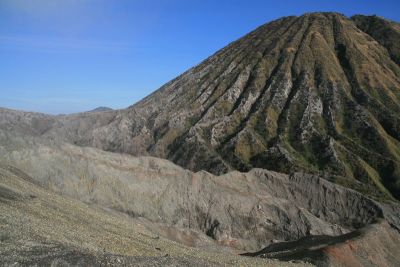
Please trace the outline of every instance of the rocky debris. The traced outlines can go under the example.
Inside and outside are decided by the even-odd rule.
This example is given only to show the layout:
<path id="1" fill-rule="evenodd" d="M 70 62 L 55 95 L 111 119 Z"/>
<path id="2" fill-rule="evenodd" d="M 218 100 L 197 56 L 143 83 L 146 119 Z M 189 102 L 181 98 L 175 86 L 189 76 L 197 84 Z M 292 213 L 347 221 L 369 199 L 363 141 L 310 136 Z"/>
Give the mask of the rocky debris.
<path id="1" fill-rule="evenodd" d="M 241 257 L 226 250 L 222 250 L 212 246 L 207 249 L 199 249 L 174 242 L 155 234 L 144 225 L 145 221 L 133 219 L 116 212 L 110 212 L 100 207 L 83 203 L 65 196 L 61 196 L 36 185 L 25 179 L 28 175 L 18 176 L 15 168 L 0 166 L 0 266 L 189 266 L 309 266 L 304 263 L 285 263 L 275 260 L 254 259 Z M 27 196 L 35 195 L 34 200 Z"/>
<path id="2" fill-rule="evenodd" d="M 163 256 L 135 256 L 115 255 L 108 253 L 100 253 L 83 251 L 78 249 L 74 250 L 62 246 L 58 246 L 41 247 L 36 247 L 26 252 L 24 250 L 24 259 L 17 261 L 11 257 L 9 261 L 7 256 L 2 263 L 5 265 L 18 267 L 23 266 L 52 266 L 56 267 L 73 266 L 79 267 L 94 266 L 140 266 L 144 267 L 151 266 L 168 266 L 172 267 L 179 266 L 193 266 L 200 267 L 223 266 L 225 265 L 189 257 L 170 257 L 167 253 Z"/>

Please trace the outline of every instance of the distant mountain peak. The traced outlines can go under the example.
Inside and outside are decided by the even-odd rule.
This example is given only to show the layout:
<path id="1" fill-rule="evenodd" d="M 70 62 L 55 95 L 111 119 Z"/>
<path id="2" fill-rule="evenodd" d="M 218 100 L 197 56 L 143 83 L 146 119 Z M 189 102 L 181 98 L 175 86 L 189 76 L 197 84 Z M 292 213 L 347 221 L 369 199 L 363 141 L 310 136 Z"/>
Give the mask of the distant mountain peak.
<path id="1" fill-rule="evenodd" d="M 89 112 L 102 112 L 107 111 L 111 111 L 114 109 L 107 107 L 103 106 L 99 106 L 101 107 L 98 107 L 92 110 L 88 111 Z"/>

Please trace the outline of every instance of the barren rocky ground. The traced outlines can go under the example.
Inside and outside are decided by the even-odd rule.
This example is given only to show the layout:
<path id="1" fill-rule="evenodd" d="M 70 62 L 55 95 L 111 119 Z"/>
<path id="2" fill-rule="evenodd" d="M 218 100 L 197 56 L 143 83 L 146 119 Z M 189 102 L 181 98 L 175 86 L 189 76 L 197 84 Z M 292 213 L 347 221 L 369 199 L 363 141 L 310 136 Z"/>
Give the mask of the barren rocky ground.
<path id="1" fill-rule="evenodd" d="M 284 262 L 271 262 L 275 264 L 285 264 L 289 261 L 306 261 L 317 265 L 348 266 L 345 258 L 338 258 L 332 251 L 341 251 L 363 266 L 367 263 L 373 266 L 367 252 L 382 255 L 378 266 L 399 264 L 400 260 L 395 256 L 400 244 L 400 207 L 396 204 L 381 204 L 355 191 L 334 184 L 314 175 L 299 173 L 287 175 L 260 169 L 254 169 L 248 173 L 231 172 L 219 177 L 203 171 L 195 173 L 184 169 L 166 160 L 150 157 L 136 157 L 68 144 L 27 137 L 3 136 L 0 140 L 8 145 L 2 147 L 1 161 L 10 181 L 22 177 L 27 182 L 51 196 L 58 194 L 61 199 L 66 198 L 85 207 L 101 213 L 97 216 L 111 216 L 112 220 L 130 223 L 135 230 L 138 226 L 155 240 L 161 239 L 175 241 L 174 245 L 189 250 L 197 249 L 205 253 L 221 253 L 230 257 L 244 253 L 254 253 L 249 255 L 278 259 Z M 78 241 L 69 249 L 64 239 L 58 240 L 62 228 L 55 228 L 56 241 L 50 252 L 40 250 L 36 252 L 39 258 L 48 253 L 54 256 L 42 259 L 44 264 L 73 256 L 87 266 L 93 262 L 110 261 L 120 259 L 124 264 L 163 265 L 186 265 L 185 262 L 201 262 L 198 264 L 229 264 L 225 262 L 202 262 L 203 258 L 174 259 L 133 257 L 131 253 L 119 247 L 127 242 L 117 235 L 113 241 L 101 241 L 104 236 L 92 233 L 90 246 L 99 246 L 107 253 L 93 255 L 86 251 L 88 241 Z M 23 214 L 29 212 L 13 205 L 16 201 L 7 201 L 2 218 L 7 217 L 8 228 L 20 232 L 13 226 L 22 223 L 9 211 L 13 209 Z M 65 215 L 57 213 L 52 216 L 36 219 L 36 223 L 24 221 L 28 230 L 37 231 L 41 220 L 47 221 L 47 229 L 57 226 Z M 5 198 L 15 200 L 13 192 L 7 184 L 0 193 Z M 346 251 L 347 242 L 361 243 L 356 250 Z M 25 251 L 10 254 L 15 247 L 3 253 L 11 260 Z M 35 204 L 36 194 L 27 192 L 24 198 Z M 96 225 L 113 228 L 109 221 L 99 220 Z M 71 235 L 78 235 L 87 229 L 71 230 Z M 314 240 L 310 246 L 299 246 L 303 241 L 307 244 L 308 239 Z M 91 225 L 92 221 L 83 220 L 80 226 Z M 148 255 L 139 247 L 136 255 Z M 275 253 L 261 253 L 265 247 Z M 61 211 L 66 207 L 54 205 L 56 210 Z M 257 261 L 251 264 L 270 264 L 269 260 L 263 263 Z M 34 256 L 28 253 L 24 261 Z M 378 248 L 370 244 L 382 243 Z M 141 243 L 141 237 L 137 237 L 136 242 Z M 155 250 L 165 250 L 158 245 Z M 39 204 L 40 210 L 47 205 Z M 72 203 L 69 209 L 74 209 Z M 171 255 L 170 250 L 165 253 Z"/>
<path id="2" fill-rule="evenodd" d="M 224 266 L 228 265 L 247 266 L 282 266 L 276 261 L 240 257 L 231 253 L 211 249 L 207 250 L 189 247 L 167 239 L 147 229 L 146 222 L 132 219 L 119 213 L 108 212 L 103 208 L 85 204 L 79 201 L 53 193 L 35 184 L 33 179 L 14 168 L 6 166 L 1 166 L 0 174 L 0 266 L 7 266 L 144 266 Z M 285 263 L 286 266 L 305 265 Z"/>

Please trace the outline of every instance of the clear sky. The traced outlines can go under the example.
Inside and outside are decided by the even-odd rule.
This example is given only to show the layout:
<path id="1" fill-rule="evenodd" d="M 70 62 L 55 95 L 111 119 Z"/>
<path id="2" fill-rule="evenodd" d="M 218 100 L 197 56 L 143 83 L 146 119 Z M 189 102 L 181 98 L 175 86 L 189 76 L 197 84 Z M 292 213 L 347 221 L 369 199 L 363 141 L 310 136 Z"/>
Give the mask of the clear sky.
<path id="1" fill-rule="evenodd" d="M 264 23 L 283 16 L 300 15 L 306 12 L 321 11 L 335 11 L 347 15 L 360 14 L 376 14 L 400 22 L 400 0 L 221 0 L 41 0 L 0 0 L 0 107 L 42 112 L 55 114 L 78 112 L 92 109 L 99 106 L 106 106 L 114 108 L 124 108 L 134 103 L 158 88 L 163 84 L 231 42 Z"/>

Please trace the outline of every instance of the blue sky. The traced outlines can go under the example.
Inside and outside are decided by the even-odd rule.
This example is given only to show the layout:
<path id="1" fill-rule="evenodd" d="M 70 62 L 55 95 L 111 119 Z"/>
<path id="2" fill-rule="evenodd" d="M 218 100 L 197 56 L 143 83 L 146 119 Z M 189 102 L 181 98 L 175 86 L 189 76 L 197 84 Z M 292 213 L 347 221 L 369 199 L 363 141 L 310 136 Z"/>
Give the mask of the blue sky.
<path id="1" fill-rule="evenodd" d="M 400 22 L 400 0 L 277 0 L 273 1 L 261 0 L 80 0 L 0 0 L 0 107 L 42 112 L 54 114 L 78 112 L 92 109 L 99 106 L 108 106 L 114 108 L 124 108 L 134 103 L 158 88 L 163 84 L 204 59 L 221 48 L 262 24 L 283 16 L 300 15 L 306 12 L 321 11 L 336 11 L 347 15 L 360 14 L 376 14 Z"/>

